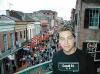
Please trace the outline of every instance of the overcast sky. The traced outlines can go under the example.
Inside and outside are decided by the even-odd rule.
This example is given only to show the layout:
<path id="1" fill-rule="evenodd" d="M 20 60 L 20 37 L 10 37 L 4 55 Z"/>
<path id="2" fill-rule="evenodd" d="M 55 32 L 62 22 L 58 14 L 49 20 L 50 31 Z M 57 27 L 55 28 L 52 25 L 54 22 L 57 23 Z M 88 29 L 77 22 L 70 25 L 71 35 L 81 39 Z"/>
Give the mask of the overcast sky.
<path id="1" fill-rule="evenodd" d="M 76 0 L 0 0 L 0 10 L 6 10 L 7 9 L 21 11 L 27 13 L 31 13 L 35 11 L 42 10 L 52 10 L 57 12 L 58 13 L 58 17 L 61 17 L 65 20 L 69 20 L 71 15 L 71 12 L 72 8 L 75 8 L 76 2 Z"/>

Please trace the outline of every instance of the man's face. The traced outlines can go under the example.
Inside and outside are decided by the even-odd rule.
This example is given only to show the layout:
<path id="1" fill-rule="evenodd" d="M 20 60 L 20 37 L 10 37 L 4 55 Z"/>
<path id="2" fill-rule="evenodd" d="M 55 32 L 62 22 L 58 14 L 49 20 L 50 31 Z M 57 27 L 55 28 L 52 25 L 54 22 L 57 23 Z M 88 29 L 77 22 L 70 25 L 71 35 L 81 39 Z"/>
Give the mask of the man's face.
<path id="1" fill-rule="evenodd" d="M 74 36 L 73 36 L 71 31 L 63 31 L 59 33 L 59 42 L 62 47 L 64 51 L 69 52 L 74 48 L 75 39 Z"/>

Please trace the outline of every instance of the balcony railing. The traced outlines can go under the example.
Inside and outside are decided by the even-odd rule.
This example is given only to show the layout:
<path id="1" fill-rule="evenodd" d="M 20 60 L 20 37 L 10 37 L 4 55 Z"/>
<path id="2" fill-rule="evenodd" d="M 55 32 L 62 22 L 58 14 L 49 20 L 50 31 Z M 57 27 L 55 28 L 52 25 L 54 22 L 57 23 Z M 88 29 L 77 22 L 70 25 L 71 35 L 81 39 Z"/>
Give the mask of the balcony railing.
<path id="1" fill-rule="evenodd" d="M 6 51 L 0 54 L 0 60 L 1 60 L 11 54 L 13 54 L 19 50 L 23 48 L 24 45 L 28 45 L 29 43 L 29 41 L 28 41 L 21 43 L 21 46 L 16 46 L 16 49 L 9 49 Z"/>
<path id="2" fill-rule="evenodd" d="M 13 74 L 52 74 L 52 70 L 51 72 L 48 68 L 51 64 L 52 66 L 52 61 L 46 61 L 48 62 L 41 63 L 37 65 L 29 67 L 25 69 L 15 73 Z"/>

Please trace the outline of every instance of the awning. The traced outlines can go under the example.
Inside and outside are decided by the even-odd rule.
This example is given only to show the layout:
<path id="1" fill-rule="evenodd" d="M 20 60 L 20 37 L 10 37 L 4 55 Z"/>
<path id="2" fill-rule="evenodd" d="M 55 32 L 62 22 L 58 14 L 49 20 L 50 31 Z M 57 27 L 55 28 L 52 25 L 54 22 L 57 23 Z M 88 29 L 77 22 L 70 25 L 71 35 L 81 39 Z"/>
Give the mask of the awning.
<path id="1" fill-rule="evenodd" d="M 24 47 L 23 45 L 23 50 L 30 50 L 29 46 L 25 45 Z"/>

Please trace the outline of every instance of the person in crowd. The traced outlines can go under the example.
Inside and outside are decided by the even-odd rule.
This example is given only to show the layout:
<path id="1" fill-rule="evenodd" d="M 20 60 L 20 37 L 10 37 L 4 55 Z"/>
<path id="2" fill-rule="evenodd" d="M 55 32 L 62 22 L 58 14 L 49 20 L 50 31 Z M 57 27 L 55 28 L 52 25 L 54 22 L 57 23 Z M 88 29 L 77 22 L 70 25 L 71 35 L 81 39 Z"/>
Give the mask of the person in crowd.
<path id="1" fill-rule="evenodd" d="M 92 57 L 88 54 L 86 53 L 82 50 L 78 49 L 75 45 L 75 36 L 73 31 L 72 28 L 65 26 L 64 27 L 59 29 L 58 34 L 59 32 L 59 44 L 61 45 L 62 49 L 63 50 L 58 50 L 60 51 L 54 53 L 53 56 L 52 60 L 53 64 L 53 74 L 97 74 L 94 61 Z"/>

